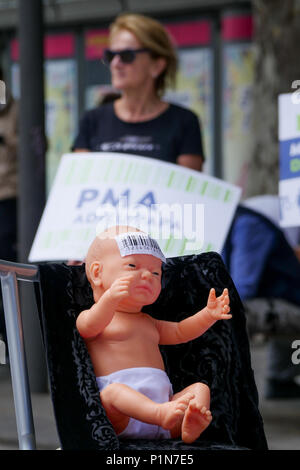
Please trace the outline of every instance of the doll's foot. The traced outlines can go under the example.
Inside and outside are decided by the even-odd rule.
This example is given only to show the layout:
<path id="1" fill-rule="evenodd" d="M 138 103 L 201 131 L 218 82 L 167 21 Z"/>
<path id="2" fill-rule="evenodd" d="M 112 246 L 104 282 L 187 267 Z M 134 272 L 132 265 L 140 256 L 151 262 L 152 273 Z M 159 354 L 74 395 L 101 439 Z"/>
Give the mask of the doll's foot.
<path id="1" fill-rule="evenodd" d="M 210 411 L 204 406 L 198 404 L 195 400 L 191 400 L 186 410 L 184 418 L 182 424 L 182 434 L 181 432 L 182 440 L 186 443 L 191 443 L 195 441 L 200 435 L 208 426 L 212 420 L 212 416 Z"/>
<path id="2" fill-rule="evenodd" d="M 186 393 L 186 394 L 179 398 L 175 400 L 161 404 L 160 406 L 161 426 L 165 429 L 169 430 L 173 428 L 177 423 L 182 421 L 185 413 L 188 407 L 189 403 L 194 397 L 194 395 L 190 393 Z"/>

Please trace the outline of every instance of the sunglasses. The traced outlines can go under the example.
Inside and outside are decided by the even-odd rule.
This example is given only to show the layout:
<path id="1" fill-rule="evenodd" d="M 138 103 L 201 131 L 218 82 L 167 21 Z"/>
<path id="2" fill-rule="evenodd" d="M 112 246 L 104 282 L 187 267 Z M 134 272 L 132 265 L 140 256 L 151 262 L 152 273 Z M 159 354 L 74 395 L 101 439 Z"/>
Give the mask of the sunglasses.
<path id="1" fill-rule="evenodd" d="M 125 49 L 118 51 L 113 51 L 109 49 L 105 49 L 104 52 L 102 61 L 107 65 L 110 65 L 115 56 L 119 56 L 122 63 L 126 64 L 130 64 L 134 62 L 138 53 L 149 52 L 149 48 L 142 48 L 138 49 Z"/>

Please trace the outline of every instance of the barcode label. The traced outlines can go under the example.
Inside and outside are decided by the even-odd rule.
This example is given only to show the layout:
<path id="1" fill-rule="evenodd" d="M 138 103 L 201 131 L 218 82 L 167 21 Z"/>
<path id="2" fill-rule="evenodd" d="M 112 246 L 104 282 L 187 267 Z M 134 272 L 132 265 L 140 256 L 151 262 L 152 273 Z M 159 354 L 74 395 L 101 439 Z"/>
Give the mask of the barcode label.
<path id="1" fill-rule="evenodd" d="M 129 232 L 118 235 L 115 238 L 120 251 L 121 257 L 127 256 L 133 254 L 149 254 L 158 258 L 162 260 L 162 262 L 166 262 L 165 257 L 162 252 L 157 241 L 151 238 L 148 234 L 137 232 Z"/>

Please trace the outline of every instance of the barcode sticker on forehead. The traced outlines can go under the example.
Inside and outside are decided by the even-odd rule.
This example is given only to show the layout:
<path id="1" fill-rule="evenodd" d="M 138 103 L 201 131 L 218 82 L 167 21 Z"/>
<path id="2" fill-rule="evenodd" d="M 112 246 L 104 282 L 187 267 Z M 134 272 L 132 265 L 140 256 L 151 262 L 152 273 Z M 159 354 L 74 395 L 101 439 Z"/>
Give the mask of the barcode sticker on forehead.
<path id="1" fill-rule="evenodd" d="M 121 257 L 127 256 L 133 254 L 148 254 L 154 256 L 158 258 L 165 263 L 166 261 L 165 257 L 162 252 L 157 241 L 151 238 L 148 234 L 140 232 L 126 232 L 115 237 L 118 247 L 120 251 Z"/>

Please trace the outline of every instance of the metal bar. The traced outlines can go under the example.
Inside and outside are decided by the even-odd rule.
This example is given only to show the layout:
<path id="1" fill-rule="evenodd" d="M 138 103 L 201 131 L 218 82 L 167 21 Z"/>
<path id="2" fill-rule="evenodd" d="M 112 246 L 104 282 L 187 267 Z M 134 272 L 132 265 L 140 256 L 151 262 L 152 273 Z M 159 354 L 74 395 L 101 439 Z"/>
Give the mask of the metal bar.
<path id="1" fill-rule="evenodd" d="M 46 150 L 45 127 L 44 92 L 44 68 L 43 41 L 44 35 L 43 12 L 43 0 L 27 0 L 18 2 L 19 18 L 19 26 L 18 30 L 20 46 L 20 88 L 21 94 L 19 120 L 19 134 L 20 138 L 19 153 L 19 185 L 18 216 L 19 260 L 26 263 L 39 222 L 44 208 L 46 195 L 45 188 L 45 156 Z"/>
<path id="2" fill-rule="evenodd" d="M 2 289 L 5 320 L 8 345 L 13 392 L 16 415 L 16 417 L 19 445 L 20 450 L 32 450 L 36 449 L 35 434 L 29 383 L 23 335 L 23 331 L 17 286 L 16 273 L 10 272 L 6 274 L 0 273 Z"/>
<path id="3" fill-rule="evenodd" d="M 0 276 L 2 272 L 3 273 L 6 274 L 10 272 L 15 273 L 16 275 L 17 280 L 30 281 L 38 281 L 38 267 L 35 265 L 24 264 L 11 262 L 4 260 L 0 260 Z"/>
<path id="4" fill-rule="evenodd" d="M 20 88 L 21 94 L 19 120 L 19 188 L 18 211 L 18 259 L 23 263 L 27 263 L 30 250 L 45 206 L 46 194 L 45 163 L 46 146 L 45 129 L 44 84 L 44 0 L 22 0 L 18 2 L 19 23 L 18 31 L 20 50 Z M 24 329 L 26 333 L 26 350 L 31 392 L 47 392 L 47 375 L 41 339 L 35 313 L 35 299 L 31 288 L 27 285 L 21 284 L 19 290 L 22 301 L 22 314 Z"/>

